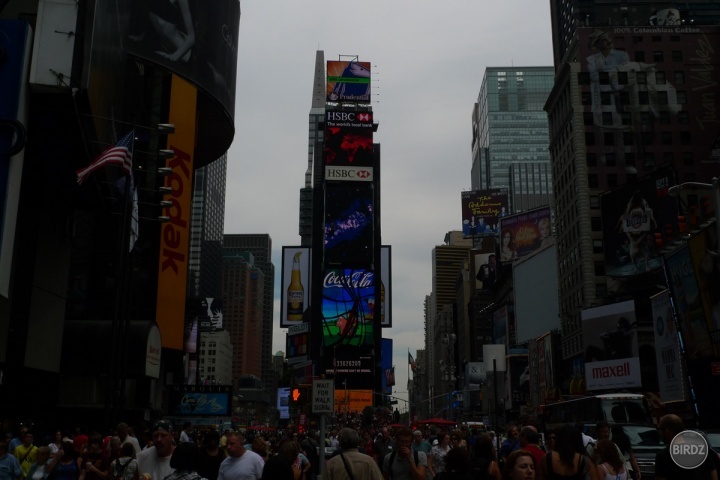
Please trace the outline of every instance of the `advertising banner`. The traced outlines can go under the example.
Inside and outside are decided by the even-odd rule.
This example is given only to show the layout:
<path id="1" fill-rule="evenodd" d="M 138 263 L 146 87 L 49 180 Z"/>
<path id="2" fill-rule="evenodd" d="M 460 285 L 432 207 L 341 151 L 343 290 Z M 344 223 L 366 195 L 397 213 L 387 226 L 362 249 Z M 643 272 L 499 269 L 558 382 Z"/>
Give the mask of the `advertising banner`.
<path id="1" fill-rule="evenodd" d="M 507 409 L 511 409 L 518 410 L 521 406 L 526 405 L 530 399 L 530 374 L 528 354 L 514 354 L 507 357 L 508 367 L 507 373 L 508 379 L 506 383 L 507 388 L 505 405 Z"/>
<path id="2" fill-rule="evenodd" d="M 498 275 L 499 268 L 495 251 L 495 247 L 489 242 L 485 242 L 482 249 L 474 249 L 469 252 L 470 258 L 470 264 L 475 277 L 475 288 L 478 290 L 491 290 L 495 285 Z"/>
<path id="3" fill-rule="evenodd" d="M 632 300 L 583 310 L 581 314 L 583 341 L 585 348 L 584 361 L 586 385 L 587 391 L 591 390 L 632 387 L 642 387 L 641 382 L 637 335 L 637 324 L 635 314 L 634 302 Z"/>
<path id="4" fill-rule="evenodd" d="M 161 65 L 185 78 L 213 96 L 230 118 L 234 117 L 235 103 L 237 60 L 237 47 L 240 17 L 240 5 L 238 0 L 213 0 L 211 7 L 201 0 L 186 0 L 155 2 L 143 0 L 133 0 L 119 4 L 127 6 L 127 36 L 124 45 L 129 53 Z"/>
<path id="5" fill-rule="evenodd" d="M 173 74 L 170 99 L 169 122 L 175 125 L 175 134 L 168 135 L 167 146 L 174 151 L 174 157 L 168 160 L 166 166 L 172 169 L 172 173 L 165 178 L 164 186 L 172 189 L 172 193 L 164 196 L 163 200 L 171 202 L 171 206 L 163 208 L 163 214 L 169 217 L 170 221 L 162 224 L 160 241 L 156 320 L 161 333 L 163 348 L 183 350 L 186 288 L 187 287 L 188 255 L 193 174 L 194 170 L 193 159 L 195 144 L 197 91 L 194 86 Z"/>
<path id="6" fill-rule="evenodd" d="M 290 402 L 290 388 L 286 387 L 277 389 L 277 407 L 279 414 L 279 418 L 282 420 L 286 420 L 290 418 L 290 410 L 289 406 Z"/>
<path id="7" fill-rule="evenodd" d="M 222 299 L 218 298 L 188 298 L 186 302 L 185 323 L 184 328 L 183 351 L 187 353 L 197 353 L 198 332 L 214 332 L 223 329 L 223 318 Z"/>
<path id="8" fill-rule="evenodd" d="M 715 252 L 719 251 L 717 239 L 718 235 L 716 223 L 712 223 L 688 240 L 688 244 L 692 258 L 698 286 L 704 309 L 707 328 L 714 354 L 720 357 L 720 258 Z"/>
<path id="9" fill-rule="evenodd" d="M 674 316 L 670 302 L 669 292 L 666 290 L 650 298 L 651 299 L 652 317 L 654 321 L 655 344 L 660 398 L 664 402 L 685 401 L 685 385 L 687 377 L 683 370 L 682 362 Z"/>
<path id="10" fill-rule="evenodd" d="M 335 103 L 370 103 L 371 99 L 371 66 L 370 62 L 360 62 L 356 60 L 348 61 L 327 61 L 327 80 L 326 84 L 327 92 L 327 102 Z"/>
<path id="11" fill-rule="evenodd" d="M 663 124 L 663 130 L 678 136 L 685 125 L 692 125 L 691 143 L 682 146 L 683 153 L 677 146 L 666 150 L 675 156 L 675 162 L 691 158 L 697 178 L 710 178 L 717 173 L 717 166 L 720 161 L 720 149 L 713 147 L 718 137 L 717 113 L 720 109 L 720 97 L 714 93 L 720 67 L 720 49 L 714 47 L 720 43 L 720 29 L 715 26 L 674 25 L 660 19 L 657 26 L 621 26 L 609 28 L 577 28 L 579 55 L 585 80 L 581 85 L 583 97 L 587 97 L 585 112 L 591 114 L 596 146 L 589 147 L 589 152 L 598 153 L 598 160 L 608 166 L 615 165 L 629 172 L 637 172 L 641 167 L 650 168 L 662 160 L 647 145 L 648 132 L 652 144 L 659 145 L 660 136 L 653 132 L 652 125 Z M 651 41 L 657 45 L 672 45 L 672 49 L 648 49 Z M 668 17 L 659 13 L 655 19 Z M 682 70 L 677 70 L 676 65 L 682 65 Z"/>
<path id="12" fill-rule="evenodd" d="M 372 184 L 326 184 L 325 203 L 324 247 L 324 266 L 358 267 L 367 268 L 373 263 L 374 229 L 374 198 Z"/>
<path id="13" fill-rule="evenodd" d="M 361 413 L 366 406 L 373 406 L 373 390 L 348 390 L 336 389 L 334 398 L 335 402 L 335 411 L 336 415 L 340 414 L 355 413 Z"/>
<path id="14" fill-rule="evenodd" d="M 543 207 L 538 209 L 521 213 L 502 217 L 500 221 L 500 263 L 512 262 L 538 250 L 552 243 L 551 212 L 550 207 Z"/>
<path id="15" fill-rule="evenodd" d="M 168 389 L 168 401 L 169 409 L 168 414 L 171 416 L 213 416 L 217 417 L 224 416 L 230 416 L 232 409 L 232 386 L 228 385 L 171 385 L 167 387 Z"/>
<path id="16" fill-rule="evenodd" d="M 493 312 L 492 328 L 492 333 L 493 343 L 504 345 L 507 349 L 508 345 L 508 318 L 509 314 L 507 305 L 505 305 Z"/>
<path id="17" fill-rule="evenodd" d="M 668 188 L 674 184 L 673 173 L 668 169 L 660 169 L 638 181 L 601 195 L 601 204 L 603 224 L 603 238 L 605 253 L 606 275 L 616 277 L 627 277 L 657 269 L 662 267 L 662 259 L 656 244 L 656 234 L 666 241 L 674 239 L 678 235 L 677 216 L 677 199 L 668 195 Z"/>
<path id="18" fill-rule="evenodd" d="M 382 338 L 381 343 L 381 368 L 386 374 L 381 376 L 381 381 L 382 391 L 388 394 L 392 394 L 392 386 L 395 384 L 389 385 L 387 380 L 394 380 L 394 372 L 392 356 L 393 354 L 393 340 L 388 338 Z M 388 370 L 392 373 L 392 376 L 387 375 Z"/>
<path id="19" fill-rule="evenodd" d="M 687 362 L 712 357 L 715 350 L 710 334 L 703 305 L 702 297 L 695 272 L 689 246 L 685 245 L 665 258 L 666 272 L 680 328 Z"/>
<path id="20" fill-rule="evenodd" d="M 461 191 L 462 228 L 463 236 L 467 238 L 475 236 L 494 235 L 498 234 L 498 224 L 500 219 L 508 215 L 508 190 L 505 188 L 470 191 Z"/>
<path id="21" fill-rule="evenodd" d="M 288 332 L 286 338 L 286 357 L 289 365 L 293 365 L 307 360 L 308 356 L 309 323 L 301 323 L 297 325 L 292 325 L 288 328 Z"/>
<path id="22" fill-rule="evenodd" d="M 392 327 L 392 251 L 391 246 L 381 246 L 381 270 L 380 301 L 381 323 L 381 327 Z"/>
<path id="23" fill-rule="evenodd" d="M 344 166 L 361 167 L 372 170 L 374 163 L 372 116 L 370 112 L 356 113 L 330 111 L 326 113 L 326 117 L 353 115 L 357 118 L 367 119 L 367 121 L 338 121 L 326 120 L 325 130 L 324 157 L 326 167 L 340 167 Z M 334 177 L 327 180 L 338 180 Z"/>
<path id="24" fill-rule="evenodd" d="M 307 247 L 295 247 L 285 246 L 282 251 L 281 302 L 280 327 L 285 328 L 302 323 L 304 312 L 310 307 L 311 267 L 311 249 Z"/>
<path id="25" fill-rule="evenodd" d="M 322 284 L 322 333 L 325 347 L 333 347 L 341 345 L 361 346 L 365 345 L 372 346 L 374 342 L 374 314 L 376 305 L 374 275 L 373 271 L 361 269 L 333 269 L 325 271 Z"/>

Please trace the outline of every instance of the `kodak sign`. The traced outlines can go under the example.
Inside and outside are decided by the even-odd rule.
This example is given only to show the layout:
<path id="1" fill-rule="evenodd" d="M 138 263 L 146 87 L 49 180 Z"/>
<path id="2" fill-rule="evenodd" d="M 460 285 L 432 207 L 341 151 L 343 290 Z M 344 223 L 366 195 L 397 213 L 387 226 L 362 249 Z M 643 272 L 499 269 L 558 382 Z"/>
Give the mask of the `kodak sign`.
<path id="1" fill-rule="evenodd" d="M 164 209 L 164 215 L 169 217 L 170 221 L 162 224 L 159 255 L 156 321 L 160 330 L 163 348 L 182 350 L 187 277 L 193 173 L 193 157 L 195 145 L 197 91 L 194 86 L 173 74 L 170 101 L 169 122 L 175 124 L 175 133 L 168 136 L 168 147 L 175 152 L 174 158 L 168 160 L 166 166 L 172 168 L 172 173 L 165 178 L 165 186 L 172 189 L 172 193 L 165 196 L 164 200 L 168 201 L 172 204 Z"/>

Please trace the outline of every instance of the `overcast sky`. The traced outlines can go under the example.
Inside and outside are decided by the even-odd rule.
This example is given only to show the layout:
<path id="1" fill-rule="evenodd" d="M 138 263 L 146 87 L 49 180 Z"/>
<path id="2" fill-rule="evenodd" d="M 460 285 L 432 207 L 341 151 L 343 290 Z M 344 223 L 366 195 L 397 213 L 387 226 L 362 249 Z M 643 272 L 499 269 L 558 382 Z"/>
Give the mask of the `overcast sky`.
<path id="1" fill-rule="evenodd" d="M 234 141 L 228 155 L 225 233 L 266 233 L 271 235 L 276 272 L 273 351 L 285 350 L 285 329 L 279 329 L 281 256 L 282 246 L 299 246 L 298 224 L 299 190 L 303 187 L 307 161 L 307 137 L 316 50 L 324 50 L 326 60 L 338 60 L 340 55 L 355 55 L 372 65 L 373 112 L 379 127 L 373 140 L 382 144 L 382 243 L 392 245 L 393 328 L 384 330 L 383 337 L 393 338 L 397 396 L 407 398 L 407 352 L 424 348 L 423 299 L 431 293 L 431 253 L 434 246 L 442 244 L 446 233 L 461 227 L 460 193 L 470 189 L 471 149 L 471 117 L 486 67 L 553 65 L 548 0 L 241 0 L 237 87 Z"/>

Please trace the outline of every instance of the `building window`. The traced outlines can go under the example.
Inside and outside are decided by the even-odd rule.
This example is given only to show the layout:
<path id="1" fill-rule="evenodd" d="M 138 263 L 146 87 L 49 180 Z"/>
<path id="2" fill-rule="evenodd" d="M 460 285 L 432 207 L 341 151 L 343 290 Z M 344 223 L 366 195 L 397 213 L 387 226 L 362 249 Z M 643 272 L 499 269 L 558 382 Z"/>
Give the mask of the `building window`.
<path id="1" fill-rule="evenodd" d="M 599 81 L 601 85 L 609 85 L 610 81 L 609 72 L 607 72 L 601 71 L 603 72 L 599 72 Z"/>
<path id="2" fill-rule="evenodd" d="M 586 163 L 588 167 L 593 167 L 597 166 L 597 158 L 595 153 L 588 153 L 586 157 Z"/>
<path id="3" fill-rule="evenodd" d="M 638 93 L 638 100 L 640 105 L 649 105 L 649 92 L 645 91 L 641 91 L 639 92 Z"/>
<path id="4" fill-rule="evenodd" d="M 677 103 L 683 105 L 687 103 L 687 93 L 684 91 L 677 91 Z"/>
<path id="5" fill-rule="evenodd" d="M 655 83 L 659 85 L 666 84 L 666 75 L 664 71 L 656 71 L 655 74 Z"/>
<path id="6" fill-rule="evenodd" d="M 595 145 L 595 137 L 594 133 L 590 132 L 586 132 L 585 135 L 585 144 L 590 146 Z"/>
<path id="7" fill-rule="evenodd" d="M 636 75 L 636 83 L 642 85 L 647 84 L 647 73 L 645 72 L 637 72 Z"/>
<path id="8" fill-rule="evenodd" d="M 593 209 L 599 209 L 600 207 L 600 201 L 599 196 L 595 195 L 591 195 L 589 198 L 590 202 L 590 208 Z"/>
<path id="9" fill-rule="evenodd" d="M 614 132 L 606 132 L 604 133 L 603 134 L 603 142 L 605 146 L 613 146 L 614 144 L 614 136 L 615 136 Z"/>
<path id="10" fill-rule="evenodd" d="M 598 188 L 599 184 L 598 180 L 598 176 L 595 174 L 589 174 L 588 177 L 588 184 L 590 188 Z"/>
<path id="11" fill-rule="evenodd" d="M 660 124 L 662 124 L 667 125 L 671 123 L 670 113 L 667 111 L 661 111 L 659 112 L 659 116 Z"/>
<path id="12" fill-rule="evenodd" d="M 684 131 L 680 132 L 680 143 L 683 145 L 690 145 L 691 143 L 691 132 L 687 131 Z"/>
<path id="13" fill-rule="evenodd" d="M 594 116 L 592 112 L 583 112 L 583 119 L 584 125 L 589 126 L 593 125 L 594 123 Z"/>
<path id="14" fill-rule="evenodd" d="M 588 85 L 592 82 L 590 80 L 590 76 L 589 72 L 579 72 L 578 75 L 578 84 L 581 85 Z"/>
<path id="15" fill-rule="evenodd" d="M 608 174 L 607 177 L 607 181 L 608 187 L 613 187 L 617 186 L 618 182 L 618 179 L 617 174 L 612 173 L 614 174 Z"/>
<path id="16" fill-rule="evenodd" d="M 684 84 L 685 82 L 685 78 L 684 71 L 675 71 L 674 74 L 675 83 L 678 85 L 680 84 Z"/>
<path id="17" fill-rule="evenodd" d="M 602 121 L 603 125 L 605 125 L 609 126 L 613 125 L 613 113 L 611 112 L 602 112 Z"/>
<path id="18" fill-rule="evenodd" d="M 694 160 L 693 153 L 691 152 L 683 152 L 682 155 L 682 162 L 684 166 L 691 166 L 694 164 Z"/>
<path id="19" fill-rule="evenodd" d="M 621 124 L 624 125 L 631 125 L 632 121 L 632 117 L 630 113 L 628 112 L 623 112 L 619 115 L 621 115 Z"/>
<path id="20" fill-rule="evenodd" d="M 678 112 L 677 119 L 678 117 L 678 123 L 681 124 L 689 124 L 689 113 L 686 111 L 680 111 L 682 112 Z"/>
<path id="21" fill-rule="evenodd" d="M 658 91 L 657 94 L 657 100 L 660 105 L 668 105 L 668 92 L 666 91 Z"/>
<path id="22" fill-rule="evenodd" d="M 654 153 L 650 152 L 646 152 L 645 154 L 644 161 L 644 167 L 647 168 L 651 168 L 655 166 L 655 158 Z"/>
<path id="23" fill-rule="evenodd" d="M 672 133 L 668 131 L 664 131 L 662 132 L 661 133 L 661 143 L 664 145 L 672 145 Z"/>
<path id="24" fill-rule="evenodd" d="M 683 60 L 683 52 L 681 51 L 672 51 L 671 57 L 672 55 L 672 61 L 677 62 L 682 62 Z"/>
<path id="25" fill-rule="evenodd" d="M 672 163 L 673 163 L 674 159 L 674 156 L 672 151 L 667 151 L 663 153 L 663 163 L 667 164 Z"/>
<path id="26" fill-rule="evenodd" d="M 601 97 L 601 104 L 609 106 L 612 105 L 612 94 L 609 92 L 601 92 L 600 99 Z"/>
<path id="27" fill-rule="evenodd" d="M 595 276 L 601 276 L 605 275 L 605 266 L 604 262 L 595 262 L 594 267 L 595 272 Z"/>
<path id="28" fill-rule="evenodd" d="M 582 92 L 581 95 L 581 100 L 583 105 L 591 105 L 592 103 L 592 96 L 590 92 Z"/>
<path id="29" fill-rule="evenodd" d="M 602 218 L 600 217 L 591 217 L 591 228 L 593 232 L 601 232 L 602 230 Z"/>
<path id="30" fill-rule="evenodd" d="M 602 254 L 604 253 L 603 240 L 599 239 L 595 239 L 594 241 L 593 239 L 593 253 L 596 254 Z"/>
<path id="31" fill-rule="evenodd" d="M 663 52 L 661 51 L 654 51 L 653 54 L 653 61 L 656 62 L 662 62 L 663 60 Z"/>
<path id="32" fill-rule="evenodd" d="M 645 62 L 645 52 L 643 51 L 636 51 L 634 54 L 634 58 L 636 62 Z"/>
<path id="33" fill-rule="evenodd" d="M 605 155 L 606 165 L 609 166 L 616 166 L 616 154 L 614 153 L 606 153 Z"/>
<path id="34" fill-rule="evenodd" d="M 626 72 L 617 72 L 617 80 L 619 85 L 627 85 L 628 83 L 628 73 Z"/>

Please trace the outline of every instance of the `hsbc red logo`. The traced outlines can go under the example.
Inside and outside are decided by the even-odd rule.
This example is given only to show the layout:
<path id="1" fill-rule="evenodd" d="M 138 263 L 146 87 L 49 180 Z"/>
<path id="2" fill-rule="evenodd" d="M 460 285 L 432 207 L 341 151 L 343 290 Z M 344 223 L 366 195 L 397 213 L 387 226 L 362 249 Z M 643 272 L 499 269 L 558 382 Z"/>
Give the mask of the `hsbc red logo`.
<path id="1" fill-rule="evenodd" d="M 371 116 L 367 113 L 359 113 L 357 116 L 357 120 L 361 122 L 367 122 L 371 121 Z"/>
<path id="2" fill-rule="evenodd" d="M 365 170 L 362 170 L 357 172 L 357 177 L 360 178 L 367 178 L 371 175 L 369 171 Z"/>

